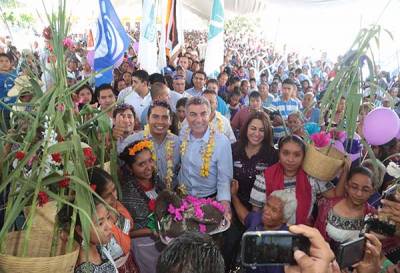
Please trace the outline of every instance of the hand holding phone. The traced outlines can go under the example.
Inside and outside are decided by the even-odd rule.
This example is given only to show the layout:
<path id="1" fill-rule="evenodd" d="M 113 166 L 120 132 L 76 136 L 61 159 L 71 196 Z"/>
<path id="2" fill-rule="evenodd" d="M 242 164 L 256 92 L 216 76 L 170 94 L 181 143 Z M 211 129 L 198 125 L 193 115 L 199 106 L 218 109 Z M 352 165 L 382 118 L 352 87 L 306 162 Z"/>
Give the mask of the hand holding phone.
<path id="1" fill-rule="evenodd" d="M 372 234 L 366 233 L 365 236 L 367 238 L 365 246 L 365 249 L 364 256 L 361 262 L 355 265 L 353 265 L 357 271 L 357 273 L 371 273 L 380 272 L 380 261 L 382 248 L 382 244 L 376 236 Z"/>
<path id="2" fill-rule="evenodd" d="M 340 244 L 336 251 L 336 259 L 341 269 L 347 268 L 359 262 L 363 259 L 365 250 L 366 241 L 365 237 L 361 237 L 351 241 Z"/>
<path id="3" fill-rule="evenodd" d="M 286 273 L 299 273 L 303 272 L 312 273 L 320 273 L 337 272 L 338 268 L 333 265 L 336 263 L 332 263 L 335 257 L 333 252 L 330 248 L 328 243 L 324 239 L 318 230 L 304 225 L 294 225 L 289 227 L 289 230 L 293 233 L 305 236 L 309 239 L 311 244 L 309 254 L 307 254 L 300 250 L 296 250 L 294 253 L 294 257 L 297 263 L 297 266 L 288 266 L 285 270 Z"/>

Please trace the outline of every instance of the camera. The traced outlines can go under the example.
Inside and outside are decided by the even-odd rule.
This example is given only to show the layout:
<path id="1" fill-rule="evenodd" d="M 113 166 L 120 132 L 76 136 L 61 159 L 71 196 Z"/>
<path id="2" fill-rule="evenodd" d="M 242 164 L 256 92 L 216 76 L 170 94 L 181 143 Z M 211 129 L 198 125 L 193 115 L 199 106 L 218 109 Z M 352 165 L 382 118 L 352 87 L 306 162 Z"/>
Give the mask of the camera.
<path id="1" fill-rule="evenodd" d="M 308 238 L 304 236 L 291 233 L 288 231 L 255 231 L 253 232 L 245 232 L 242 237 L 241 259 L 242 263 L 245 267 L 254 267 L 274 265 L 296 264 L 293 254 L 295 250 L 301 250 L 308 255 L 311 244 Z"/>

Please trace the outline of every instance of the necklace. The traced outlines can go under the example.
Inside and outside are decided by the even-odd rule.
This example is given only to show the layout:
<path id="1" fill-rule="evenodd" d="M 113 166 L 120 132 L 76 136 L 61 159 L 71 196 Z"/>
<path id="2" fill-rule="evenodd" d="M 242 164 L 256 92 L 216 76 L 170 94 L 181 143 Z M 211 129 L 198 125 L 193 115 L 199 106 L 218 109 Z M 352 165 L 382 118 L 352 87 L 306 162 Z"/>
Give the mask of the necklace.
<path id="1" fill-rule="evenodd" d="M 210 133 L 208 141 L 206 146 L 202 154 L 202 165 L 200 169 L 200 176 L 204 177 L 208 177 L 209 173 L 209 169 L 212 155 L 214 151 L 215 145 L 215 139 L 214 137 L 215 133 L 215 129 L 211 125 L 210 129 Z M 190 132 L 190 128 L 187 128 L 180 148 L 181 153 L 181 157 L 183 157 L 186 152 L 188 141 L 189 136 Z"/>
<path id="2" fill-rule="evenodd" d="M 223 120 L 222 115 L 218 112 L 216 112 L 215 115 L 216 115 L 216 119 L 218 132 L 222 133 L 223 135 L 224 131 L 223 124 Z"/>
<path id="3" fill-rule="evenodd" d="M 173 168 L 174 168 L 173 157 L 173 152 L 174 142 L 172 138 L 172 134 L 168 131 L 166 136 L 165 151 L 166 149 L 167 170 L 166 177 L 164 178 L 166 187 L 168 190 L 172 190 Z M 153 161 L 157 164 L 157 155 L 154 147 L 154 143 L 152 139 L 150 139 L 150 132 L 149 125 L 146 125 L 144 129 L 144 138 L 148 140 L 152 143 L 152 147 L 151 149 Z"/>

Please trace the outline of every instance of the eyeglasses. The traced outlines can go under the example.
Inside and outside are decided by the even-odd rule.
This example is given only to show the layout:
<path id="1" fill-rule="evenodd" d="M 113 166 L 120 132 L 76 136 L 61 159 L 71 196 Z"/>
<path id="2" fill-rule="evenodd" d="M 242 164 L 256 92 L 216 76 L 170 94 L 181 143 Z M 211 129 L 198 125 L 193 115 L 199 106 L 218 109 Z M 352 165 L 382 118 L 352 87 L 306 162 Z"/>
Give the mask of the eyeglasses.
<path id="1" fill-rule="evenodd" d="M 372 188 L 364 187 L 359 188 L 361 187 L 359 187 L 355 184 L 350 183 L 349 186 L 349 188 L 351 191 L 357 193 L 355 192 L 361 191 L 362 194 L 370 194 L 373 190 Z"/>

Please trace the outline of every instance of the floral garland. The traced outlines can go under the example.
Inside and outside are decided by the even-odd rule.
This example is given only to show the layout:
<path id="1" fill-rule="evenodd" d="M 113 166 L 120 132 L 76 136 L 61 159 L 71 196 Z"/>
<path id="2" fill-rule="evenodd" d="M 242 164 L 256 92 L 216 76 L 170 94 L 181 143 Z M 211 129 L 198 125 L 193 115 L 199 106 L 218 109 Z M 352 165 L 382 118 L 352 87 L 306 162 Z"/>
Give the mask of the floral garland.
<path id="1" fill-rule="evenodd" d="M 169 131 L 167 132 L 165 149 L 166 149 L 167 171 L 165 179 L 166 188 L 172 190 L 172 183 L 174 172 L 173 173 L 174 165 L 173 159 L 174 147 L 174 142 L 171 137 L 170 138 L 171 132 Z M 151 149 L 154 162 L 157 164 L 157 155 L 155 150 L 153 141 L 149 138 L 150 134 L 150 130 L 149 125 L 146 125 L 143 132 L 144 138 L 151 142 L 152 144 L 152 149 Z"/>
<path id="2" fill-rule="evenodd" d="M 200 176 L 204 177 L 208 177 L 209 173 L 209 169 L 212 155 L 214 151 L 215 145 L 215 137 L 214 139 L 215 132 L 215 128 L 212 126 L 210 126 L 210 133 L 208 142 L 202 154 L 202 165 L 200 169 Z M 189 126 L 186 130 L 185 135 L 182 141 L 180 149 L 181 153 L 181 157 L 183 157 L 186 152 L 188 141 L 190 130 Z"/>
<path id="3" fill-rule="evenodd" d="M 132 156 L 137 155 L 135 154 L 141 151 L 146 148 L 152 151 L 153 149 L 153 147 L 152 142 L 148 141 L 142 141 L 127 150 L 129 151 L 129 155 Z"/>
<path id="4" fill-rule="evenodd" d="M 216 116 L 217 126 L 218 132 L 223 133 L 224 133 L 223 119 L 221 114 L 218 112 L 216 112 Z"/>

